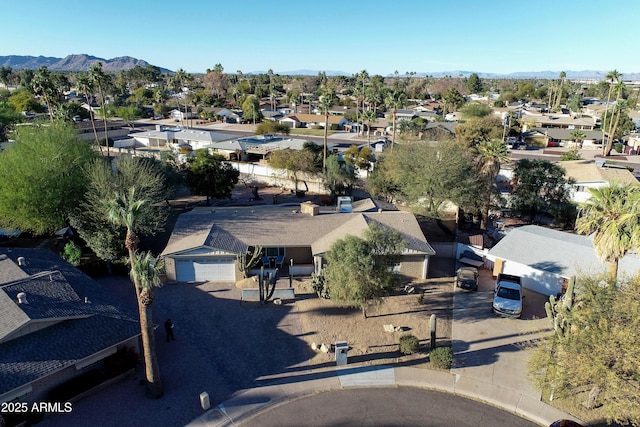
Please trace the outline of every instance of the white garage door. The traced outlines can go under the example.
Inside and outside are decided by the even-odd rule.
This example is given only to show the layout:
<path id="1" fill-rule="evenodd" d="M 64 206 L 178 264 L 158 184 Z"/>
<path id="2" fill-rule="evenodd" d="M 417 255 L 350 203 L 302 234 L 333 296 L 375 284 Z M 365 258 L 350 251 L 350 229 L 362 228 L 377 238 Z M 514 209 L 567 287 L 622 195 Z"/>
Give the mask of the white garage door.
<path id="1" fill-rule="evenodd" d="M 231 257 L 196 257 L 187 259 L 176 259 L 176 275 L 178 281 L 235 281 L 235 259 Z"/>

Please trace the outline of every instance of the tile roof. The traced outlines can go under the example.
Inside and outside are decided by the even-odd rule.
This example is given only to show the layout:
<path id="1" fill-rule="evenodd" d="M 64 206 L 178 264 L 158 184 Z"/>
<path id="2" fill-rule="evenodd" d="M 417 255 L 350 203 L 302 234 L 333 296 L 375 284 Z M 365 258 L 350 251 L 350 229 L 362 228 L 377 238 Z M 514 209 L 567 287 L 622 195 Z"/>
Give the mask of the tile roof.
<path id="1" fill-rule="evenodd" d="M 434 250 L 427 242 L 414 215 L 408 212 L 396 211 L 337 213 L 332 210 L 321 210 L 319 215 L 311 216 L 299 212 L 299 205 L 294 206 L 262 206 L 242 208 L 211 208 L 197 209 L 179 216 L 167 246 L 162 253 L 163 256 L 180 253 L 203 246 L 236 253 L 244 253 L 248 246 L 278 247 L 285 246 L 311 246 L 314 253 L 321 253 L 327 250 L 335 240 L 348 234 L 361 235 L 368 225 L 373 221 L 401 232 L 409 250 L 427 254 L 435 254 Z"/>
<path id="2" fill-rule="evenodd" d="M 529 266 L 533 268 L 567 277 L 579 274 L 597 274 L 606 271 L 606 265 L 597 258 L 591 237 L 546 228 L 533 225 L 528 225 L 513 229 L 488 252 L 490 256 L 512 261 Z M 640 268 L 640 259 L 634 253 L 626 256 L 620 261 L 619 270 L 621 274 L 635 275 Z"/>
<path id="3" fill-rule="evenodd" d="M 15 388 L 45 376 L 105 349 L 139 335 L 139 324 L 136 311 L 124 304 L 100 285 L 52 252 L 42 249 L 0 248 L 0 281 L 5 282 L 0 285 L 0 395 Z M 30 333 L 26 329 L 31 324 L 44 324 L 48 322 L 49 326 Z M 21 292 L 26 292 L 28 304 L 18 304 L 16 295 Z M 14 274 L 17 268 L 24 273 L 24 277 L 8 277 L 5 273 Z M 22 256 L 26 262 L 19 267 L 16 260 Z"/>

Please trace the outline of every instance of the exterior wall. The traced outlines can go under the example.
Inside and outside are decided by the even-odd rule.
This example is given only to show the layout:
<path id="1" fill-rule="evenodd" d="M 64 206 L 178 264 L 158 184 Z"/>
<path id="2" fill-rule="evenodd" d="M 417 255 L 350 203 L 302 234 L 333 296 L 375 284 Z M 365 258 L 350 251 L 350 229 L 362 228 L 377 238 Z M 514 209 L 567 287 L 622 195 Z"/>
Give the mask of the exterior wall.
<path id="1" fill-rule="evenodd" d="M 503 273 L 516 275 L 522 277 L 522 284 L 524 288 L 546 295 L 556 295 L 562 291 L 562 286 L 564 277 L 558 274 L 551 273 L 533 268 L 529 266 L 512 261 L 504 260 L 502 271 Z"/>
<path id="2" fill-rule="evenodd" d="M 294 265 L 299 264 L 313 264 L 313 258 L 310 247 L 287 247 L 285 250 L 285 259 L 284 263 L 287 265 L 290 265 L 290 259 L 294 259 Z"/>
<path id="3" fill-rule="evenodd" d="M 177 280 L 176 276 L 175 263 L 175 259 L 170 257 L 166 257 L 164 258 L 165 266 L 165 271 L 167 278 L 167 280 L 171 281 L 175 281 Z"/>
<path id="4" fill-rule="evenodd" d="M 422 255 L 404 255 L 401 262 L 400 267 L 400 273 L 404 276 L 411 278 L 426 279 L 426 270 L 425 265 L 428 261 L 428 256 Z"/>
<path id="5" fill-rule="evenodd" d="M 281 187 L 289 189 L 294 189 L 295 185 L 294 181 L 288 178 L 286 170 L 272 168 L 266 164 L 256 163 L 245 163 L 229 162 L 235 169 L 239 170 L 241 174 L 249 177 L 254 181 L 267 184 L 267 185 Z M 322 180 L 317 177 L 307 175 L 303 173 L 299 173 L 299 180 L 300 184 L 303 180 L 307 183 L 310 192 L 321 194 L 329 194 Z M 299 187 L 305 187 L 301 183 Z"/>

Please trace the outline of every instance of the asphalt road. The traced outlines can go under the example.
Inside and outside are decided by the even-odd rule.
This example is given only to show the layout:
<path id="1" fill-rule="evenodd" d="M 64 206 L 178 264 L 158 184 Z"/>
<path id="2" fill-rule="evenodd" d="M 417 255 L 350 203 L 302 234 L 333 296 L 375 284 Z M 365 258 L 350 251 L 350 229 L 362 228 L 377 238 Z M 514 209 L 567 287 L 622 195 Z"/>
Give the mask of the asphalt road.
<path id="1" fill-rule="evenodd" d="M 486 426 L 497 427 L 534 427 L 536 424 L 494 407 L 453 395 L 435 391 L 404 387 L 390 388 L 358 388 L 324 392 L 290 402 L 258 414 L 240 424 L 241 426 L 264 427 L 304 426 L 308 427 L 347 426 L 392 426 L 437 427 L 443 426 L 470 427 Z"/>

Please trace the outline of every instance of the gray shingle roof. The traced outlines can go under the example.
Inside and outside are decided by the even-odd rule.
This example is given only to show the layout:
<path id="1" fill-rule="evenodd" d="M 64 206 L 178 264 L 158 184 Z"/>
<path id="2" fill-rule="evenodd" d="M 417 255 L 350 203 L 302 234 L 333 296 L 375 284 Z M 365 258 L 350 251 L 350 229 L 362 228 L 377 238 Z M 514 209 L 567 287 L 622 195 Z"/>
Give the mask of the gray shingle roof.
<path id="1" fill-rule="evenodd" d="M 489 255 L 527 265 L 536 269 L 568 277 L 579 274 L 602 273 L 608 267 L 596 256 L 591 237 L 579 235 L 532 225 L 522 227 L 514 228 L 489 251 Z M 619 264 L 619 270 L 621 274 L 636 275 L 640 267 L 640 260 L 634 253 L 624 257 Z"/>
<path id="2" fill-rule="evenodd" d="M 75 363 L 100 351 L 139 335 L 139 325 L 135 310 L 125 305 L 100 285 L 50 251 L 40 249 L 0 248 L 0 256 L 5 255 L 14 265 L 10 268 L 7 263 L 0 263 L 0 281 L 5 281 L 5 272 L 18 269 L 28 276 L 0 284 L 0 395 Z M 20 329 L 35 321 L 51 321 L 51 326 L 23 335 Z M 27 305 L 17 303 L 17 295 L 20 291 L 27 294 Z M 25 257 L 25 265 L 17 267 L 17 257 Z M 83 302 L 86 296 L 90 303 Z"/>
<path id="3" fill-rule="evenodd" d="M 372 220 L 401 232 L 409 250 L 432 255 L 436 253 L 427 242 L 414 215 L 408 212 L 396 211 L 339 213 L 325 210 L 316 216 L 299 213 L 299 206 L 277 207 L 262 206 L 245 208 L 231 208 L 197 209 L 181 215 L 177 221 L 170 239 L 162 255 L 176 254 L 203 246 L 235 253 L 244 253 L 248 246 L 279 247 L 285 246 L 312 247 L 312 251 L 317 254 L 325 252 L 334 241 L 348 234 L 360 236 Z"/>

